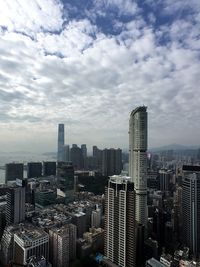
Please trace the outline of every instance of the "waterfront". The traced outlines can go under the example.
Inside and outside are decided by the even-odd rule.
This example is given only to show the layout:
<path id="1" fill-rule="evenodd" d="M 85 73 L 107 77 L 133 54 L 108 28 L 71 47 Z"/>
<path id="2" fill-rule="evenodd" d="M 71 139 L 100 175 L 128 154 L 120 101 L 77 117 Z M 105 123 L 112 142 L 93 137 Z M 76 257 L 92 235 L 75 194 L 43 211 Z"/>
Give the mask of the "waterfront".
<path id="1" fill-rule="evenodd" d="M 26 165 L 27 162 L 31 162 L 46 161 L 52 161 L 56 159 L 51 156 L 42 154 L 29 153 L 25 152 L 8 152 L 6 153 L 0 152 L 0 184 L 4 183 L 5 181 L 5 171 L 4 167 L 6 163 L 16 162 L 23 163 Z M 24 178 L 26 178 L 26 169 L 24 172 Z"/>

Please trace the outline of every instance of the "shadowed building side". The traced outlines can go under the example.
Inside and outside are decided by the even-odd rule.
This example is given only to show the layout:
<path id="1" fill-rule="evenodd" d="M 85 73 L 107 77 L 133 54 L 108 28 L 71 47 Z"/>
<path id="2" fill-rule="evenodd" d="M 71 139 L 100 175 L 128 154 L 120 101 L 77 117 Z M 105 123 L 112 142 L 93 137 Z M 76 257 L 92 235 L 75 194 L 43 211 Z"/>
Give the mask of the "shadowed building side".
<path id="1" fill-rule="evenodd" d="M 57 158 L 58 163 L 59 161 L 63 161 L 64 159 L 64 124 L 59 124 L 58 127 L 58 145 Z"/>

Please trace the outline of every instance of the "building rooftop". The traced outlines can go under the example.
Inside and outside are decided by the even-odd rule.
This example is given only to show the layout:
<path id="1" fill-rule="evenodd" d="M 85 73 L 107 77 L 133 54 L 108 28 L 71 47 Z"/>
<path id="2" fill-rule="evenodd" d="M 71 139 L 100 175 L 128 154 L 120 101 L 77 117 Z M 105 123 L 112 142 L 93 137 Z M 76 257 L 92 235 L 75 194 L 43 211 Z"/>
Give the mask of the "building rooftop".
<path id="1" fill-rule="evenodd" d="M 125 184 L 129 182 L 130 181 L 130 177 L 126 176 L 118 175 L 112 175 L 114 176 L 110 176 L 110 182 L 112 183 L 121 184 Z"/>
<path id="2" fill-rule="evenodd" d="M 166 266 L 164 265 L 160 262 L 155 259 L 156 258 L 152 258 L 148 260 L 147 263 L 148 264 L 151 266 L 158 267 L 162 267 Z"/>
<path id="3" fill-rule="evenodd" d="M 24 244 L 24 246 L 30 246 L 30 243 L 35 241 L 44 237 L 46 237 L 49 235 L 46 232 L 41 229 L 34 226 L 30 224 L 22 224 L 21 227 L 18 232 L 15 233 L 15 236 L 19 238 Z"/>
<path id="4" fill-rule="evenodd" d="M 43 231 L 44 230 L 38 229 L 27 229 L 23 230 L 17 233 L 16 235 L 25 241 L 33 241 L 41 238 L 47 235 L 48 234 Z"/>
<path id="5" fill-rule="evenodd" d="M 187 165 L 183 165 L 182 169 L 183 171 L 196 172 L 200 172 L 200 166 Z"/>
<path id="6" fill-rule="evenodd" d="M 146 112 L 147 108 L 146 106 L 140 106 L 138 107 L 133 110 L 132 110 L 131 115 L 132 117 L 135 113 L 140 112 Z"/>

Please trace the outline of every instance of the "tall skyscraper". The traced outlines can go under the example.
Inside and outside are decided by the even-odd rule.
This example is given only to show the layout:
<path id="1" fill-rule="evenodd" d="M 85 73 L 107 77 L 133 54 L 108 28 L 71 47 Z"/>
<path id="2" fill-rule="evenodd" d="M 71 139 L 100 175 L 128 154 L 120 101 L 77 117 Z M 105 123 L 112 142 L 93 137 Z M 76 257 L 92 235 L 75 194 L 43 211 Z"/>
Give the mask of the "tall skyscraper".
<path id="1" fill-rule="evenodd" d="M 136 266 L 136 257 L 135 253 L 136 249 L 135 226 L 135 197 L 134 184 L 130 182 L 130 178 L 121 176 L 111 176 L 108 182 L 108 185 L 105 190 L 105 244 L 104 253 L 107 258 L 112 262 L 122 267 L 132 267 Z"/>
<path id="2" fill-rule="evenodd" d="M 129 124 L 129 175 L 131 179 L 134 184 L 136 195 L 136 221 L 146 226 L 147 222 L 147 111 L 147 107 L 142 106 L 135 109 L 131 112 Z"/>
<path id="3" fill-rule="evenodd" d="M 57 161 L 63 161 L 64 159 L 64 124 L 59 124 L 58 127 L 58 148 L 57 157 Z"/>
<path id="4" fill-rule="evenodd" d="M 19 223 L 24 221 L 25 219 L 25 187 L 15 187 L 13 188 L 9 188 L 7 194 L 6 214 L 6 221 L 8 225 L 13 224 Z"/>
<path id="5" fill-rule="evenodd" d="M 184 243 L 190 248 L 191 254 L 192 252 L 195 256 L 199 256 L 200 252 L 200 166 L 183 166 L 183 173 L 184 175 L 182 189 L 183 187 L 182 196 L 182 209 L 183 222 Z"/>

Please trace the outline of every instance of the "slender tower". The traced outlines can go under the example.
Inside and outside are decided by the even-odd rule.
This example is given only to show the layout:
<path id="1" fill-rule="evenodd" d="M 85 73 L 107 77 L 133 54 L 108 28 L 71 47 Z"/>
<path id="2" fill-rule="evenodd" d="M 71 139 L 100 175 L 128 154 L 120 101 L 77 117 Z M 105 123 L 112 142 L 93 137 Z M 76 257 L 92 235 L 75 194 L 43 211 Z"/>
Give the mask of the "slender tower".
<path id="1" fill-rule="evenodd" d="M 57 159 L 58 163 L 60 161 L 62 161 L 64 160 L 64 124 L 59 124 L 58 127 L 58 146 Z"/>
<path id="2" fill-rule="evenodd" d="M 146 226 L 147 224 L 147 111 L 147 107 L 143 106 L 138 107 L 131 112 L 129 124 L 129 175 L 134 183 L 135 190 L 136 196 L 136 221 Z"/>
<path id="3" fill-rule="evenodd" d="M 109 261 L 116 264 L 121 267 L 136 267 L 136 248 L 135 213 L 135 197 L 134 184 L 130 181 L 130 177 L 125 177 L 118 175 L 114 175 L 109 178 L 108 185 L 105 189 L 105 243 L 104 252 Z"/>

